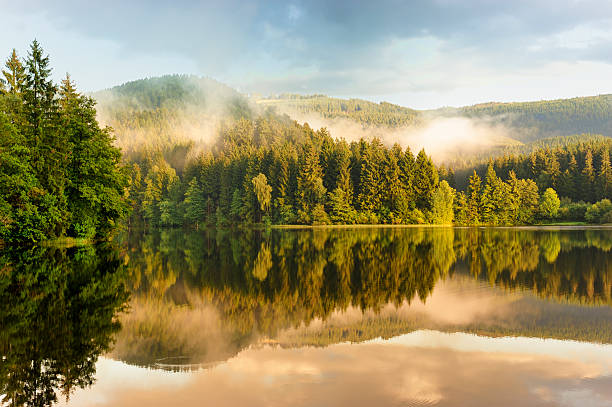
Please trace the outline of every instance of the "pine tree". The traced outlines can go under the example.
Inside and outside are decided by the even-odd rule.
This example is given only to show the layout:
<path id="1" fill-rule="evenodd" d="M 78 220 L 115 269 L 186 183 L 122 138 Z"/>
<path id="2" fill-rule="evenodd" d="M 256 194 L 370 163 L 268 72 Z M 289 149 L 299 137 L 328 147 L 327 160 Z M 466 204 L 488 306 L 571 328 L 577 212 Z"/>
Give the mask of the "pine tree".
<path id="1" fill-rule="evenodd" d="M 319 162 L 319 158 L 313 143 L 307 143 L 303 148 L 299 164 L 299 171 L 297 179 L 297 196 L 298 216 L 301 223 L 314 223 L 325 222 L 325 212 L 323 206 L 326 193 L 322 178 L 322 170 Z"/>
<path id="2" fill-rule="evenodd" d="M 482 209 L 482 222 L 486 224 L 493 225 L 498 223 L 497 201 L 498 197 L 496 196 L 498 179 L 492 164 L 490 161 L 485 178 L 485 183 L 481 197 L 480 205 Z"/>
<path id="3" fill-rule="evenodd" d="M 608 149 L 603 149 L 601 155 L 601 162 L 599 174 L 598 179 L 598 191 L 599 199 L 609 198 L 612 197 L 612 170 L 610 162 L 610 155 Z"/>
<path id="4" fill-rule="evenodd" d="M 576 185 L 576 176 L 578 175 L 577 164 L 576 160 L 575 155 L 570 153 L 570 157 L 567 168 L 563 172 L 561 176 L 560 182 L 560 186 L 559 191 L 562 196 L 571 198 L 572 199 L 577 199 L 579 195 Z"/>
<path id="5" fill-rule="evenodd" d="M 482 186 L 480 178 L 474 169 L 473 175 L 469 179 L 468 195 L 467 210 L 467 217 L 468 223 L 472 225 L 478 225 L 481 221 L 481 190 Z"/>
<path id="6" fill-rule="evenodd" d="M 20 94 L 24 88 L 25 80 L 25 70 L 19 58 L 15 49 L 13 49 L 11 55 L 8 59 L 5 64 L 6 69 L 1 71 L 5 79 L 6 87 L 6 91 L 13 94 Z"/>
<path id="7" fill-rule="evenodd" d="M 401 180 L 401 171 L 399 165 L 399 161 L 402 154 L 401 148 L 396 143 L 393 148 L 387 151 L 385 163 L 385 169 L 384 188 L 385 200 L 384 205 L 386 209 L 390 211 L 390 215 L 401 220 L 401 213 L 406 206 L 405 192 Z"/>
<path id="8" fill-rule="evenodd" d="M 413 173 L 413 185 L 417 209 L 418 208 L 423 211 L 428 211 L 431 209 L 433 193 L 438 183 L 438 175 L 434 165 L 430 157 L 428 157 L 423 148 L 418 154 L 416 160 Z"/>
<path id="9" fill-rule="evenodd" d="M 68 218 L 67 205 L 64 192 L 66 185 L 66 177 L 64 164 L 67 159 L 68 142 L 58 128 L 58 106 L 55 98 L 57 90 L 50 78 L 49 57 L 45 55 L 38 42 L 34 39 L 26 63 L 26 69 L 24 87 L 24 109 L 26 113 L 27 127 L 25 131 L 32 153 L 32 164 L 43 187 L 55 201 L 54 205 L 63 221 L 57 223 L 55 234 L 59 236 L 64 233 L 65 220 Z"/>
<path id="10" fill-rule="evenodd" d="M 230 220 L 233 221 L 238 222 L 245 221 L 241 217 L 243 212 L 242 209 L 242 199 L 239 188 L 233 191 L 230 209 Z"/>
<path id="11" fill-rule="evenodd" d="M 82 237 L 90 237 L 103 235 L 115 226 L 108 220 L 121 218 L 125 213 L 124 190 L 126 179 L 119 167 L 121 155 L 119 150 L 113 146 L 113 140 L 109 129 L 100 129 L 96 116 L 95 103 L 93 99 L 80 95 L 68 74 L 62 82 L 59 93 L 60 118 L 58 126 L 62 134 L 56 139 L 63 140 L 67 145 L 63 150 L 63 159 L 61 176 L 65 177 L 65 193 L 68 211 L 72 218 L 68 233 Z M 174 221 L 174 211 L 176 200 L 165 204 L 166 214 L 173 217 L 167 221 Z M 169 210 L 171 204 L 174 210 Z"/>
<path id="12" fill-rule="evenodd" d="M 455 223 L 459 225 L 466 225 L 470 224 L 469 220 L 468 211 L 468 201 L 465 193 L 461 191 L 456 194 L 454 202 L 454 213 Z"/>
<path id="13" fill-rule="evenodd" d="M 199 224 L 204 220 L 206 213 L 204 194 L 198 181 L 194 176 L 189 183 L 185 195 L 184 203 L 185 209 L 185 217 L 191 224 L 195 225 L 196 229 L 199 228 Z"/>
<path id="14" fill-rule="evenodd" d="M 344 141 L 340 141 L 337 145 L 335 153 L 335 159 L 337 171 L 336 184 L 335 189 L 328 194 L 329 212 L 331 221 L 335 223 L 354 223 L 356 215 L 356 213 L 352 207 L 352 189 L 350 173 L 350 151 Z"/>
<path id="15" fill-rule="evenodd" d="M 592 153 L 590 149 L 587 149 L 585 157 L 585 163 L 582 171 L 581 188 L 581 199 L 587 202 L 593 202 L 594 194 L 593 195 L 594 177 L 594 173 Z"/>
<path id="16" fill-rule="evenodd" d="M 368 213 L 374 214 L 380 211 L 382 207 L 382 190 L 384 175 L 383 165 L 384 163 L 383 146 L 379 140 L 375 139 L 369 144 L 362 157 L 360 185 L 360 194 L 358 199 L 361 210 Z"/>

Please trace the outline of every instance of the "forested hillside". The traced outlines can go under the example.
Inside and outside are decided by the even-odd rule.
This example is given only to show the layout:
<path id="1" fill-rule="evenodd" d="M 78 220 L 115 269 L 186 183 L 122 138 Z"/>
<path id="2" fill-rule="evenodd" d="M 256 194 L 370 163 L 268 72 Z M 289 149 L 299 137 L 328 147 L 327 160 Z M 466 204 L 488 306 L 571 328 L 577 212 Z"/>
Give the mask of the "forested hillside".
<path id="1" fill-rule="evenodd" d="M 295 112 L 303 114 L 316 113 L 326 118 L 346 118 L 360 123 L 366 126 L 407 127 L 423 125 L 438 118 L 463 117 L 485 122 L 490 125 L 504 126 L 509 132 L 509 136 L 516 140 L 527 142 L 558 136 L 590 133 L 612 136 L 612 95 L 605 95 L 535 102 L 505 103 L 488 103 L 458 108 L 448 108 L 418 111 L 384 102 L 376 103 L 355 99 L 346 100 L 319 95 L 306 96 L 292 95 L 281 95 L 275 98 L 263 99 L 257 102 L 262 105 L 277 107 L 278 111 L 290 113 Z"/>
<path id="2" fill-rule="evenodd" d="M 160 77 L 138 80 L 95 93 L 91 95 L 98 101 L 98 117 L 102 123 L 113 128 L 117 139 L 116 144 L 123 149 L 124 154 L 133 154 L 144 148 L 160 148 L 171 149 L 178 145 L 184 145 L 196 143 L 209 144 L 214 138 L 218 127 L 225 121 L 231 121 L 243 118 L 252 118 L 254 105 L 244 96 L 233 89 L 211 79 L 184 75 L 168 75 Z"/>
<path id="3" fill-rule="evenodd" d="M 421 115 L 418 111 L 386 102 L 376 103 L 359 99 L 343 99 L 333 98 L 323 95 L 281 95 L 275 98 L 263 99 L 258 100 L 257 103 L 263 106 L 276 107 L 279 112 L 288 113 L 296 112 L 305 114 L 310 113 L 316 113 L 327 119 L 344 118 L 353 120 L 365 126 L 381 126 L 394 127 L 413 126 L 419 124 L 422 120 Z"/>
<path id="4" fill-rule="evenodd" d="M 534 102 L 512 103 L 489 103 L 460 108 L 456 110 L 457 114 L 471 118 L 483 118 L 504 125 L 513 130 L 516 139 L 523 141 L 531 141 L 553 136 L 559 136 L 588 133 L 612 136 L 612 95 L 601 95 L 597 96 Z M 448 113 L 453 113 L 451 109 Z"/>
<path id="5" fill-rule="evenodd" d="M 137 133 L 144 138 L 128 148 L 124 158 L 131 175 L 129 195 L 133 205 L 132 222 L 155 226 L 191 225 L 197 227 L 208 225 L 231 225 L 240 223 L 295 224 L 410 224 L 414 223 L 465 224 L 526 224 L 558 218 L 560 206 L 555 189 L 560 188 L 566 198 L 587 202 L 575 220 L 584 220 L 589 205 L 608 196 L 607 167 L 603 158 L 607 137 L 584 136 L 594 143 L 592 152 L 596 157 L 588 188 L 569 193 L 569 182 L 561 181 L 561 175 L 549 175 L 541 157 L 529 172 L 517 161 L 514 166 L 492 165 L 489 170 L 477 160 L 462 164 L 463 172 L 436 166 L 425 150 L 415 155 L 409 148 L 384 144 L 378 138 L 348 142 L 323 129 L 312 129 L 270 109 L 263 109 L 271 100 L 254 107 L 242 96 L 206 79 L 180 76 L 168 77 L 134 82 L 112 89 L 116 103 L 102 109 L 102 115 L 110 111 L 124 140 L 131 141 Z M 341 112 L 353 120 L 380 123 L 404 111 L 400 107 L 354 100 L 344 106 L 337 100 L 329 105 L 329 113 Z M 571 141 L 583 140 L 582 135 L 571 138 L 553 138 L 503 150 L 506 157 L 515 157 L 510 153 L 527 147 L 532 154 L 542 155 L 541 146 L 564 146 Z M 324 96 L 306 97 L 290 96 L 292 101 L 313 103 L 309 106 L 322 111 Z M 201 125 L 209 120 L 208 111 L 216 114 L 213 128 L 204 130 Z M 467 179 L 474 167 L 480 175 L 469 190 Z M 185 119 L 191 120 L 192 133 L 185 130 Z M 600 214 L 589 219 L 595 223 L 606 217 Z M 581 172 L 585 158 L 577 154 Z M 602 213 L 607 214 L 609 210 L 605 204 Z M 123 115 L 125 109 L 133 113 Z"/>

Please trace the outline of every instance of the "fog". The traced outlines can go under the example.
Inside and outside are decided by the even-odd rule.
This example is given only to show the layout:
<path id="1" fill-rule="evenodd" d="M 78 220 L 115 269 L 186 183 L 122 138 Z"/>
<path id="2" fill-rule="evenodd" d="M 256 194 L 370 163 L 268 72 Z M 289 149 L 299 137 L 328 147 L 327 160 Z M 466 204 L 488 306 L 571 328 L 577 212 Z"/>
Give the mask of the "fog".
<path id="1" fill-rule="evenodd" d="M 455 158 L 459 155 L 483 152 L 493 148 L 507 145 L 518 144 L 516 140 L 512 139 L 510 130 L 500 124 L 484 118 L 474 119 L 463 117 L 447 117 L 428 112 L 424 114 L 424 119 L 420 125 L 397 128 L 377 127 L 366 127 L 355 121 L 344 118 L 327 119 L 316 113 L 304 113 L 287 110 L 283 112 L 302 124 L 307 123 L 314 129 L 325 127 L 334 138 L 343 139 L 349 142 L 358 141 L 362 138 L 368 140 L 378 138 L 385 144 L 390 146 L 396 143 L 404 148 L 409 147 L 415 154 L 423 148 L 437 163 Z"/>
<path id="2" fill-rule="evenodd" d="M 200 148 L 216 142 L 220 127 L 237 117 L 250 113 L 254 107 L 254 103 L 233 89 L 212 79 L 193 76 L 165 76 L 145 80 L 141 83 L 129 83 L 116 88 L 98 92 L 92 95 L 98 103 L 97 118 L 101 125 L 112 127 L 116 138 L 115 144 L 125 152 L 133 151 L 146 146 L 164 146 L 190 143 Z"/>
<path id="3" fill-rule="evenodd" d="M 176 144 L 191 145 L 189 156 L 193 157 L 203 149 L 215 143 L 222 127 L 244 116 L 258 116 L 262 110 L 253 100 L 220 83 L 210 79 L 193 77 L 182 78 L 178 85 L 180 96 L 174 98 L 166 96 L 168 77 L 148 79 L 144 84 L 145 91 L 139 90 L 136 97 L 130 95 L 131 89 L 116 88 L 93 94 L 98 102 L 98 119 L 102 125 L 109 125 L 115 130 L 116 144 L 126 153 L 137 151 L 144 146 L 156 146 L 171 147 Z M 280 106 L 276 108 L 278 114 L 286 114 L 301 124 L 307 123 L 313 129 L 327 128 L 332 137 L 350 142 L 379 138 L 387 147 L 397 143 L 404 148 L 410 147 L 414 154 L 423 148 L 438 164 L 461 156 L 482 153 L 497 147 L 520 143 L 509 136 L 511 132 L 497 120 L 444 115 L 435 111 L 424 111 L 420 113 L 418 124 L 397 128 L 378 126 L 364 126 L 360 123 L 347 118 L 326 118 L 317 113 L 304 113 L 294 109 Z"/>

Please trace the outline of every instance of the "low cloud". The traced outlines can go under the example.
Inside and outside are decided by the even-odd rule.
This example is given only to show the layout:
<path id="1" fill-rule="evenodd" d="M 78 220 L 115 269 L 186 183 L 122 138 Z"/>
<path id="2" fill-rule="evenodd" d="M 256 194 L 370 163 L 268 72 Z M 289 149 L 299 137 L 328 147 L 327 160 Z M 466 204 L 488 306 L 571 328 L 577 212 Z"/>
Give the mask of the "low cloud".
<path id="1" fill-rule="evenodd" d="M 355 121 L 343 118 L 327 119 L 316 113 L 305 114 L 287 109 L 285 112 L 300 123 L 308 123 L 311 128 L 327 128 L 332 137 L 350 142 L 357 141 L 361 139 L 370 140 L 378 137 L 385 145 L 390 146 L 396 143 L 404 148 L 409 147 L 414 154 L 423 149 L 437 162 L 443 162 L 461 155 L 485 151 L 499 146 L 518 143 L 510 137 L 510 131 L 504 126 L 485 119 L 472 119 L 464 117 L 446 117 L 431 115 L 427 117 L 418 125 L 398 128 L 376 127 L 365 127 Z"/>

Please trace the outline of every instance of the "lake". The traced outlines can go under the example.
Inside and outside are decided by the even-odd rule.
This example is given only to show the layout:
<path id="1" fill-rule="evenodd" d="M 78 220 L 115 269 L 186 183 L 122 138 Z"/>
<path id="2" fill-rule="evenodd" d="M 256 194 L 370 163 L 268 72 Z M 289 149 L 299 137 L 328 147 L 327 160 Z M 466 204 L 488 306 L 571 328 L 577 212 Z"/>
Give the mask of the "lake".
<path id="1" fill-rule="evenodd" d="M 288 406 L 612 406 L 612 228 L 524 228 L 358 227 L 352 228 L 129 231 L 113 242 L 92 246 L 65 248 L 38 247 L 0 254 L 0 390 L 5 403 L 17 405 L 120 406 Z"/>

